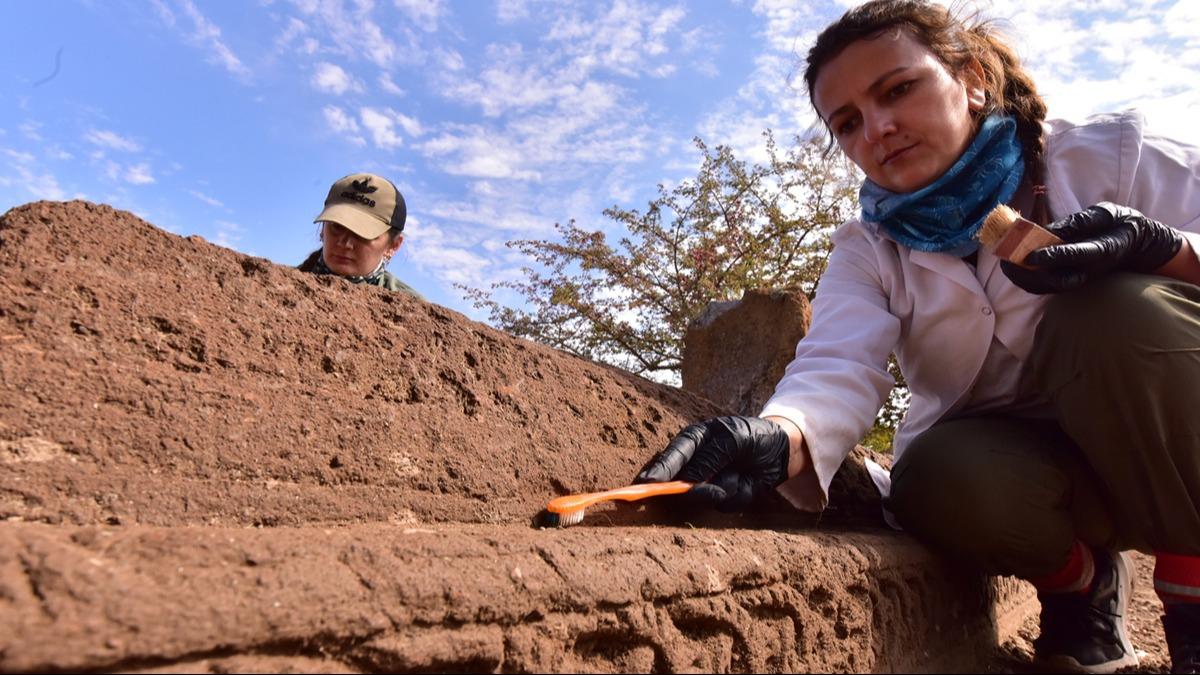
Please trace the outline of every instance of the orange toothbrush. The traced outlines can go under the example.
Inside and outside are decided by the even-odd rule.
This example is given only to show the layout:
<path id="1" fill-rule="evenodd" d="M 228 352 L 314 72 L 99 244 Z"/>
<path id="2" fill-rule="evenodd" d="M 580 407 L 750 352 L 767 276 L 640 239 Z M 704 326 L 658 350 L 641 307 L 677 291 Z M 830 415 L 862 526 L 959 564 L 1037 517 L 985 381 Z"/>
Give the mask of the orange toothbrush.
<path id="1" fill-rule="evenodd" d="M 566 527 L 581 522 L 587 507 L 601 502 L 617 500 L 626 501 L 634 501 L 656 496 L 680 494 L 688 491 L 693 487 L 692 483 L 680 481 L 671 482 L 636 484 L 601 492 L 562 496 L 550 501 L 544 510 L 535 517 L 535 524 L 542 527 Z"/>

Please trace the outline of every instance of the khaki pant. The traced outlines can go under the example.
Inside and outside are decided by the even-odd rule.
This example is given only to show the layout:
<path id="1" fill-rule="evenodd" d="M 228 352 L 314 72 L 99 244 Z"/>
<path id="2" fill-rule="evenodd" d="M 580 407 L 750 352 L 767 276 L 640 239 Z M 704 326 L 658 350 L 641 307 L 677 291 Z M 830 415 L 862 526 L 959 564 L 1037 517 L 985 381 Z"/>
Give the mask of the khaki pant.
<path id="1" fill-rule="evenodd" d="M 1063 567 L 1075 539 L 1100 547 L 1200 555 L 1200 287 L 1159 277 L 1121 274 L 1052 299 L 1039 326 L 1022 386 L 1046 395 L 1056 413 L 1056 422 L 997 416 L 954 419 L 941 422 L 914 440 L 892 471 L 892 493 L 886 504 L 906 530 L 932 547 L 990 573 L 1034 577 L 1049 575 Z"/>

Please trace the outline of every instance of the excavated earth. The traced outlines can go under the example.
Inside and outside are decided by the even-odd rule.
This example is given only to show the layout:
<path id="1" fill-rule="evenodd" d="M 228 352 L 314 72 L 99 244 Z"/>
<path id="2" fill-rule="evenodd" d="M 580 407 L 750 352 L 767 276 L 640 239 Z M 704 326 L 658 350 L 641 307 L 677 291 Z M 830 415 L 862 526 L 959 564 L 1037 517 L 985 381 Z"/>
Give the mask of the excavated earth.
<path id="1" fill-rule="evenodd" d="M 860 458 L 839 476 L 831 508 L 819 519 L 776 503 L 742 516 L 689 515 L 670 505 L 597 507 L 580 526 L 559 530 L 534 529 L 529 519 L 553 496 L 621 485 L 684 424 L 724 412 L 705 399 L 492 330 L 444 308 L 403 295 L 306 274 L 157 228 L 124 211 L 79 201 L 21 205 L 0 220 L 0 671 L 473 671 L 858 671 L 1021 668 L 1020 631 L 1037 607 L 1025 585 L 957 571 L 905 537 L 879 526 Z"/>

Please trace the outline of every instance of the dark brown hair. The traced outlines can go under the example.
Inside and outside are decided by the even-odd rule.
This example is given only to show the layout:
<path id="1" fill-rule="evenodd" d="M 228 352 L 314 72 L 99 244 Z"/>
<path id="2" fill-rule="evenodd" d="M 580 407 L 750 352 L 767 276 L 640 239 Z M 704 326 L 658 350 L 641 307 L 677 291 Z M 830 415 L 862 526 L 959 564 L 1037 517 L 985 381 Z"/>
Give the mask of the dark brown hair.
<path id="1" fill-rule="evenodd" d="M 850 10 L 822 32 L 808 54 L 805 79 L 811 102 L 819 70 L 855 41 L 875 38 L 888 29 L 904 28 L 934 53 L 952 75 L 958 76 L 975 61 L 983 68 L 986 105 L 983 114 L 1001 110 L 1015 119 L 1018 127 L 1017 133 L 1023 147 L 1027 180 L 1037 187 L 1044 182 L 1043 156 L 1045 148 L 1041 125 L 1046 115 L 1046 106 L 1029 74 L 1025 71 L 1012 47 L 1004 41 L 991 22 L 978 20 L 974 17 L 960 19 L 944 7 L 921 0 L 873 0 Z M 1036 199 L 1042 203 L 1034 208 L 1044 208 L 1044 200 Z"/>

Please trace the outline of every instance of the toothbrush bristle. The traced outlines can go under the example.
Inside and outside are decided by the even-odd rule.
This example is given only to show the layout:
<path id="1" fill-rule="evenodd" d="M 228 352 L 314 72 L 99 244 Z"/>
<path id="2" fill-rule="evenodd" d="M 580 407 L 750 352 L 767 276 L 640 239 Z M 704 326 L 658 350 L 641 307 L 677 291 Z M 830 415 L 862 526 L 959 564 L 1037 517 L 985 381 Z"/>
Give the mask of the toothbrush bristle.
<path id="1" fill-rule="evenodd" d="M 532 524 L 537 528 L 546 528 L 550 529 L 566 527 L 577 524 L 583 520 L 586 508 L 566 513 L 557 513 L 544 509 L 534 516 Z"/>
<path id="2" fill-rule="evenodd" d="M 585 512 L 585 509 L 580 509 L 570 513 L 562 514 L 558 514 L 558 522 L 557 526 L 561 528 L 577 524 L 583 520 Z"/>

